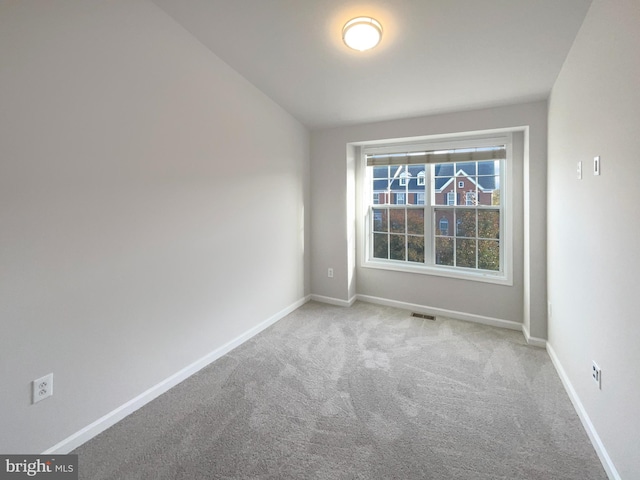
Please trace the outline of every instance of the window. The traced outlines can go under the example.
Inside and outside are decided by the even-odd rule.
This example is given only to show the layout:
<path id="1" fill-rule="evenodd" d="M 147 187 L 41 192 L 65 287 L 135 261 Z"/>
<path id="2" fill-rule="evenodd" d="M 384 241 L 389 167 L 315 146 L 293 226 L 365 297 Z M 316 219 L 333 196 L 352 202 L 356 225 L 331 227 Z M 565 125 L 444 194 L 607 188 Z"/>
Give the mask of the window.
<path id="1" fill-rule="evenodd" d="M 443 144 L 393 145 L 364 147 L 366 198 L 375 198 L 375 192 L 391 192 L 396 202 L 383 205 L 374 202 L 365 204 L 364 247 L 363 265 L 369 267 L 440 275 L 480 280 L 506 284 L 510 282 L 510 249 L 504 244 L 512 237 L 506 221 L 507 196 L 500 193 L 506 191 L 505 176 L 510 148 L 510 137 L 504 136 L 497 139 L 478 138 L 461 141 L 448 141 L 443 149 Z M 418 180 L 414 183 L 402 185 L 394 179 L 411 178 L 410 169 Z"/>
<path id="2" fill-rule="evenodd" d="M 475 192 L 471 191 L 467 191 L 469 192 L 465 192 L 465 205 L 470 206 L 470 205 L 474 205 L 476 204 L 475 200 L 476 196 Z"/>
<path id="3" fill-rule="evenodd" d="M 447 218 L 443 217 L 440 220 L 439 225 L 440 235 L 448 235 L 448 228 L 449 222 Z"/>
<path id="4" fill-rule="evenodd" d="M 380 204 L 380 193 L 375 192 L 374 194 L 373 192 L 373 204 Z"/>
<path id="5" fill-rule="evenodd" d="M 400 174 L 399 181 L 399 185 L 402 186 L 407 186 L 407 182 L 409 177 L 411 177 L 411 174 L 407 172 L 403 172 Z"/>

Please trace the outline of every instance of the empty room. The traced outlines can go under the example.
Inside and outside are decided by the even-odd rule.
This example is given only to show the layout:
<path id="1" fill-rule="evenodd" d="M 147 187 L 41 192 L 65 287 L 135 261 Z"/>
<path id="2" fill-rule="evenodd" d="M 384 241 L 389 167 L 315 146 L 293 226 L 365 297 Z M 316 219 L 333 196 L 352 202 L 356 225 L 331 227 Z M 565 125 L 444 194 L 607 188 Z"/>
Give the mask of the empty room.
<path id="1" fill-rule="evenodd" d="M 0 0 L 0 478 L 161 479 L 576 479 L 640 480 L 640 324 L 637 313 L 640 218 L 631 199 L 640 170 L 640 3 L 636 0 L 371 0 Z"/>

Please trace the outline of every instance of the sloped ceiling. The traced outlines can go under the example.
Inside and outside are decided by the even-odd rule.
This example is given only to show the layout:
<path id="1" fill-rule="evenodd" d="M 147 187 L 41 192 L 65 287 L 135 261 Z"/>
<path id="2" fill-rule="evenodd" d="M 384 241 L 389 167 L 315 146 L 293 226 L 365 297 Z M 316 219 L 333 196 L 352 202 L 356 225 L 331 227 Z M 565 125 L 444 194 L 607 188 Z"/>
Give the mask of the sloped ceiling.
<path id="1" fill-rule="evenodd" d="M 554 82 L 590 5 L 591 0 L 379 0 L 366 2 L 343 0 L 152 0 L 214 53 L 308 127 L 316 128 L 464 110 L 547 98 Z M 382 43 L 371 52 L 354 52 L 342 44 L 341 29 L 345 22 L 356 16 L 372 16 L 382 23 L 384 31 Z"/>

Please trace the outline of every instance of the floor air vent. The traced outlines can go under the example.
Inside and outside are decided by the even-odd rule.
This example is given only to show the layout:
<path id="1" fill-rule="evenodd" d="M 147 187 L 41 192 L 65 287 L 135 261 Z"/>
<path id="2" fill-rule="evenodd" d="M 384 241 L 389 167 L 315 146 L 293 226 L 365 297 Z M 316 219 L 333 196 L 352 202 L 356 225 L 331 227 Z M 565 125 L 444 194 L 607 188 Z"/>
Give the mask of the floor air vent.
<path id="1" fill-rule="evenodd" d="M 431 315 L 424 314 L 413 312 L 411 314 L 412 318 L 413 317 L 430 320 L 435 320 L 435 317 Z"/>

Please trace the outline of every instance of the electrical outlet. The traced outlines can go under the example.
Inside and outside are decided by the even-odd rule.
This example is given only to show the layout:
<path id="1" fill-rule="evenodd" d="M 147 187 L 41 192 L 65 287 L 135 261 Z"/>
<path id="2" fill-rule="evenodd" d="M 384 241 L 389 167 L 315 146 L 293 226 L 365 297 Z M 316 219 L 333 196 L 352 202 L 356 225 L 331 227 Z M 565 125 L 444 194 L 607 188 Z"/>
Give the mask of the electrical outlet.
<path id="1" fill-rule="evenodd" d="M 35 380 L 32 382 L 33 392 L 33 402 L 34 404 L 40 401 L 53 395 L 53 372 L 47 375 Z"/>
<path id="2" fill-rule="evenodd" d="M 328 268 L 328 278 L 333 278 L 334 276 L 334 272 L 333 268 Z"/>
<path id="3" fill-rule="evenodd" d="M 592 363 L 592 377 L 594 381 L 594 382 L 598 384 L 598 388 L 601 389 L 602 387 L 602 372 L 600 368 L 594 360 Z"/>

